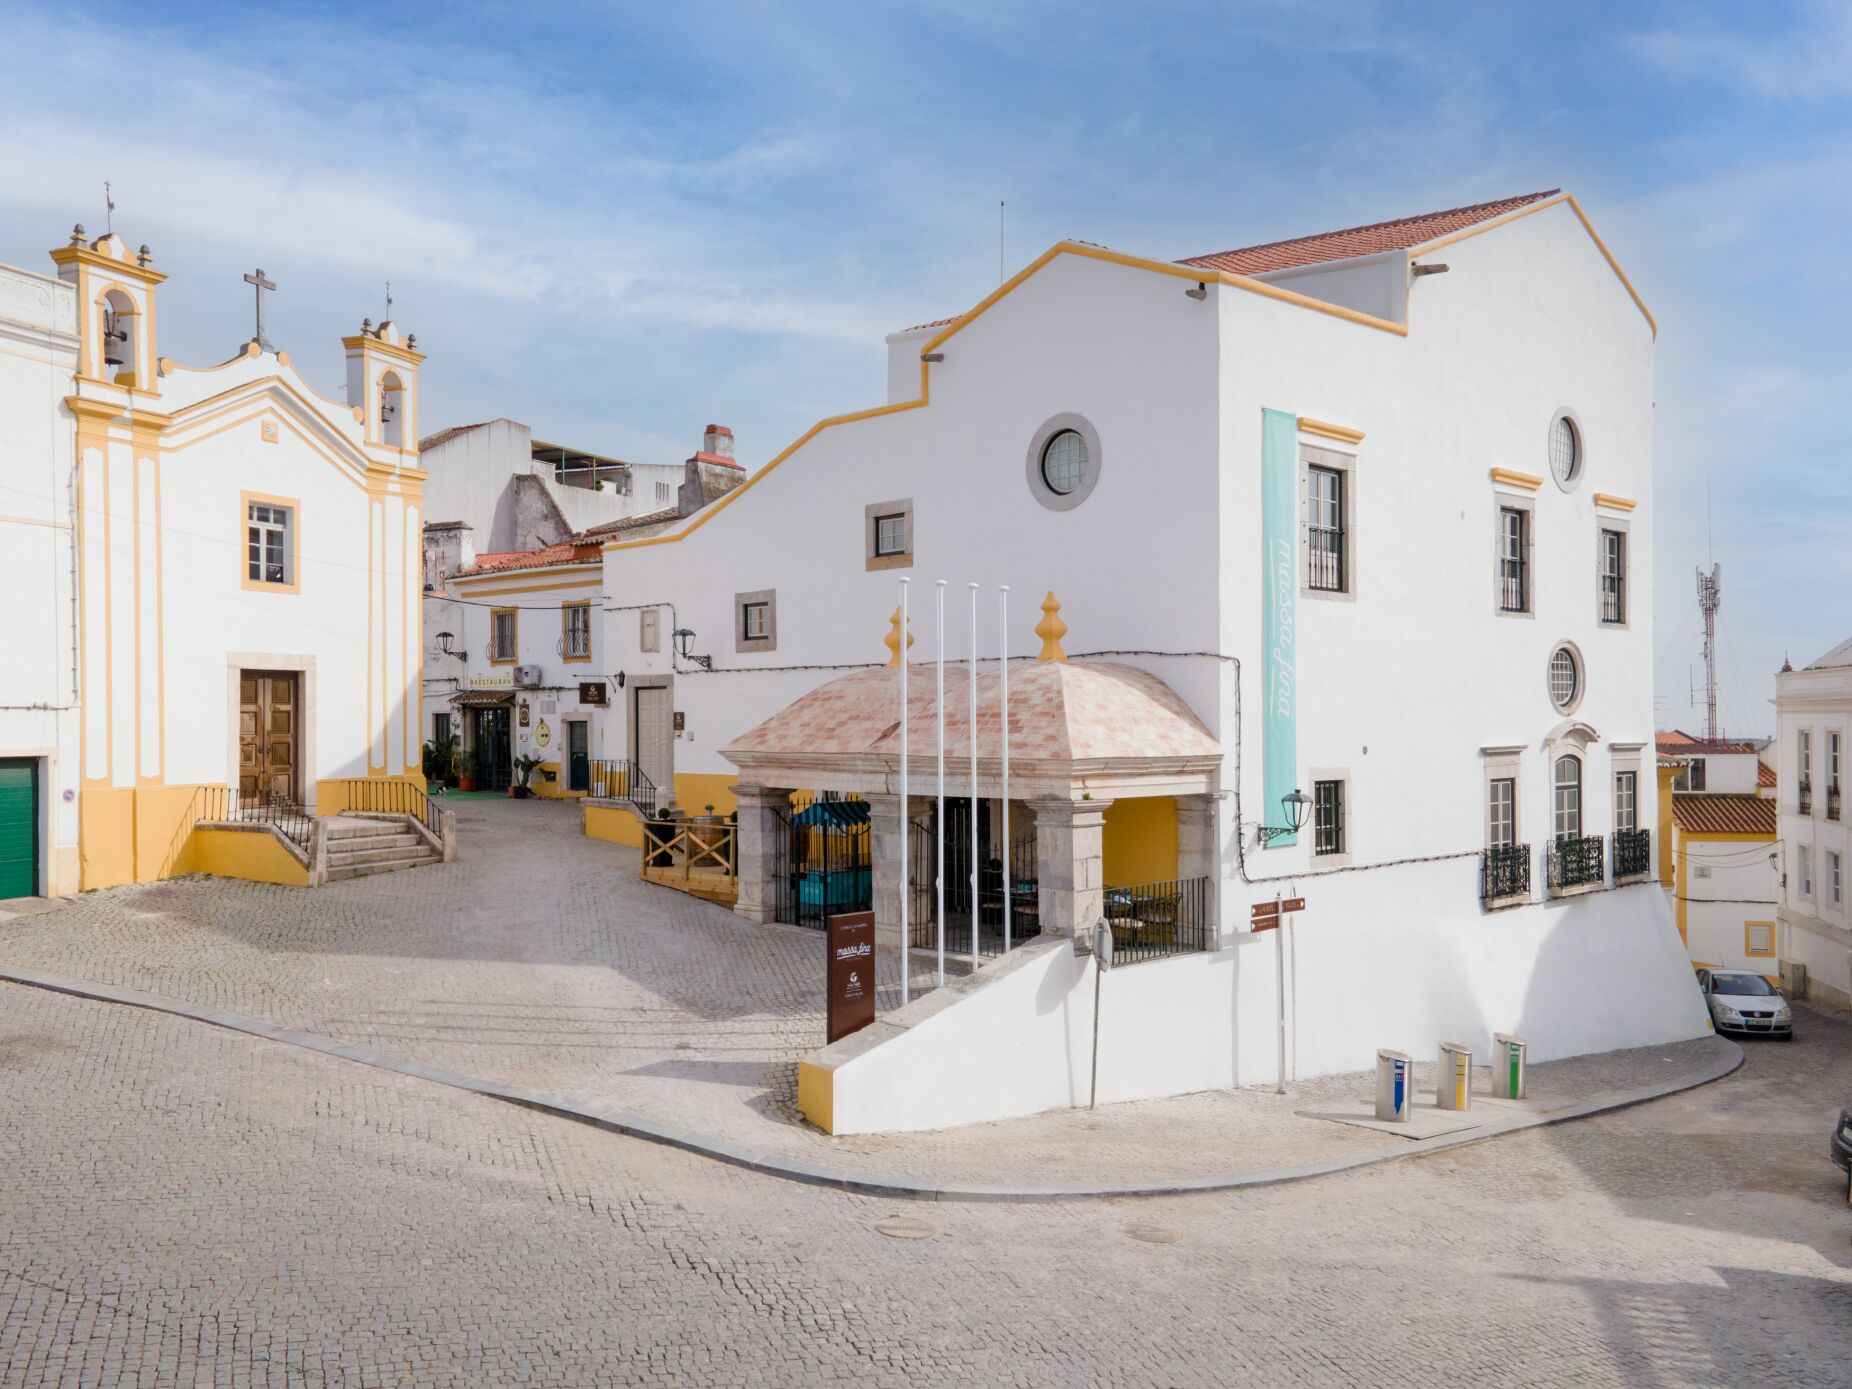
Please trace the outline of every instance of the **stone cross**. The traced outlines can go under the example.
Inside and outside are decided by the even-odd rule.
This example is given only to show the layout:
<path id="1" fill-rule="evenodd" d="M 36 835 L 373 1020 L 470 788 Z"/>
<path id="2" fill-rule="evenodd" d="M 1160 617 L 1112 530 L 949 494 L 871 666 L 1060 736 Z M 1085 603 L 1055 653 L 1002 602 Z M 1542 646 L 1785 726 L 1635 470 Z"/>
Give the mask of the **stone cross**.
<path id="1" fill-rule="evenodd" d="M 256 330 L 256 342 L 263 351 L 274 351 L 265 334 L 263 293 L 267 291 L 275 291 L 277 287 L 274 283 L 266 279 L 260 267 L 252 274 L 243 275 L 243 281 L 255 287 Z"/>

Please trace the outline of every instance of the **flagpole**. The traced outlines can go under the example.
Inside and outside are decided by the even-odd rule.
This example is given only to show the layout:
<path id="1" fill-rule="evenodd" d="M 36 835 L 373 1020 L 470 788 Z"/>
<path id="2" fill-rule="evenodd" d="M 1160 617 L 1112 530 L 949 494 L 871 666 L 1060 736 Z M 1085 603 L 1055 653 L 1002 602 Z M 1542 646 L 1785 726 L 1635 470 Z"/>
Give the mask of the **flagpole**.
<path id="1" fill-rule="evenodd" d="M 977 676 L 979 660 L 978 611 L 979 584 L 971 581 L 968 585 L 970 600 L 970 631 L 971 653 L 969 677 L 970 812 L 971 832 L 971 853 L 970 884 L 972 911 L 971 964 L 974 972 L 978 967 L 981 914 L 979 838 L 978 738 L 977 721 L 978 706 L 977 691 Z"/>
<path id="2" fill-rule="evenodd" d="M 935 882 L 936 894 L 938 983 L 943 988 L 945 980 L 945 887 L 944 870 L 945 848 L 945 747 L 944 668 L 945 643 L 944 606 L 946 580 L 936 580 L 938 642 L 937 663 L 937 680 L 935 704 L 938 734 L 936 844 L 937 861 Z"/>
<path id="3" fill-rule="evenodd" d="M 908 654 L 909 624 L 909 580 L 903 576 L 899 581 L 900 629 L 899 634 L 900 769 L 899 786 L 901 815 L 900 828 L 900 983 L 903 1008 L 909 1001 L 910 948 L 910 897 L 909 852 L 910 847 Z"/>
<path id="4" fill-rule="evenodd" d="M 1008 689 L 1008 671 L 1007 601 L 1009 585 L 1001 585 L 998 590 L 1001 750 L 1002 848 L 1003 890 L 1003 949 L 1006 956 L 1011 947 L 1013 885 L 1012 842 L 1010 832 L 1009 771 L 1010 765 Z"/>

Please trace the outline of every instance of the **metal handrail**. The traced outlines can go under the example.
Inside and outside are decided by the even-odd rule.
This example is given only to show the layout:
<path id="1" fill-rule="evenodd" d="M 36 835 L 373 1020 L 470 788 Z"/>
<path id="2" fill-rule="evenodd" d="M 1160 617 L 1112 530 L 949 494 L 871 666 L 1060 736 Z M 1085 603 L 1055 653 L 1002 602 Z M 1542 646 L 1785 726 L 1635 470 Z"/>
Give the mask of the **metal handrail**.
<path id="1" fill-rule="evenodd" d="M 1113 964 L 1140 962 L 1179 954 L 1203 952 L 1212 948 L 1212 934 L 1206 911 L 1209 879 L 1203 877 L 1104 890 L 1103 911 L 1113 935 Z"/>
<path id="2" fill-rule="evenodd" d="M 233 787 L 208 786 L 199 788 L 194 823 L 251 823 L 269 825 L 297 844 L 307 847 L 313 838 L 315 816 L 305 807 L 292 801 L 277 799 L 265 793 L 247 793 Z"/>
<path id="3" fill-rule="evenodd" d="M 339 780 L 336 784 L 342 788 L 345 809 L 356 814 L 393 814 L 406 815 L 417 820 L 437 839 L 442 837 L 437 810 L 424 790 L 407 782 L 387 779 L 356 778 Z"/>

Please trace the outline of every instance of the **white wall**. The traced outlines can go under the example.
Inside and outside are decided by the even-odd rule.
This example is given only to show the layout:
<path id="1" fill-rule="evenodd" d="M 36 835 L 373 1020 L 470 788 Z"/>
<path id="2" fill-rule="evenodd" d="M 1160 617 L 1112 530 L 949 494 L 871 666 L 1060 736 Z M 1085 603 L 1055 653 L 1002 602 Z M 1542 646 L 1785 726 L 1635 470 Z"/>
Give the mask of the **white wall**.
<path id="1" fill-rule="evenodd" d="M 1746 952 L 1746 922 L 1776 922 L 1779 890 L 1778 870 L 1769 865 L 1769 855 L 1776 850 L 1776 841 L 1695 841 L 1681 834 L 1676 850 L 1684 858 L 1682 878 L 1675 875 L 1675 888 L 1683 882 L 1686 945 L 1691 961 L 1714 966 L 1751 969 L 1770 974 L 1777 973 L 1778 957 L 1750 957 Z"/>
<path id="2" fill-rule="evenodd" d="M 27 757 L 39 762 L 41 839 L 38 882 L 52 896 L 76 889 L 77 808 L 74 799 L 80 779 L 73 523 L 73 420 L 61 402 L 70 389 L 78 351 L 75 289 L 60 280 L 0 265 L 0 590 L 11 596 L 0 622 L 7 659 L 0 663 L 0 757 Z"/>
<path id="3" fill-rule="evenodd" d="M 1255 277 L 1263 282 L 1390 321 L 1405 322 L 1409 295 L 1409 257 L 1405 249 L 1265 273 Z"/>
<path id="4" fill-rule="evenodd" d="M 1852 727 L 1852 667 L 1826 667 L 1777 675 L 1778 735 L 1774 750 L 1778 781 L 1780 835 L 1785 881 L 1781 888 L 1782 956 L 1808 966 L 1810 987 L 1843 1004 L 1852 1003 L 1852 916 L 1847 900 L 1852 894 L 1852 836 L 1848 835 L 1844 803 L 1838 820 L 1828 819 L 1828 790 L 1832 780 L 1829 736 L 1839 732 L 1843 759 Z M 1803 728 L 1812 732 L 1812 790 L 1808 814 L 1800 814 L 1798 741 Z M 1832 900 L 1829 855 L 1837 853 L 1843 867 L 1840 901 Z M 1812 862 L 1812 891 L 1803 891 L 1799 863 L 1802 846 L 1809 850 Z M 1846 769 L 1840 768 L 1842 791 Z"/>
<path id="5" fill-rule="evenodd" d="M 1567 905 L 1536 905 L 1498 914 L 1471 937 L 1421 909 L 1422 891 L 1442 893 L 1459 884 L 1411 883 L 1405 904 L 1382 915 L 1309 911 L 1294 924 L 1288 961 L 1288 1052 L 1295 1078 L 1369 1070 L 1379 1046 L 1431 1060 L 1442 1041 L 1464 1042 L 1483 1063 L 1497 1031 L 1524 1037 L 1533 1062 L 1706 1035 L 1709 1022 L 1660 891 L 1645 884 Z M 1044 952 L 986 968 L 998 977 L 946 1007 L 930 996 L 914 1009 L 926 1019 L 836 1067 L 833 1084 L 832 1121 L 837 1134 L 946 1128 L 1088 1103 L 1094 992 L 1093 965 L 1059 940 Z M 1104 1103 L 1275 1081 L 1279 1071 L 1276 936 L 1242 934 L 1229 949 L 1112 969 L 1101 985 L 1098 1097 Z"/>

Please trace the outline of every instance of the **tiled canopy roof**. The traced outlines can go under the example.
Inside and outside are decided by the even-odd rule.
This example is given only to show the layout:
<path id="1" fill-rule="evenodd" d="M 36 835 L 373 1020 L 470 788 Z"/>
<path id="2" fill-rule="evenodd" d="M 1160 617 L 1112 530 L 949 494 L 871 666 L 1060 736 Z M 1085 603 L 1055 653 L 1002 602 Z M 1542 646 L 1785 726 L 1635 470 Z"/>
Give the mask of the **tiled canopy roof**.
<path id="1" fill-rule="evenodd" d="M 536 569 L 562 565 L 597 561 L 601 555 L 596 543 L 566 542 L 532 550 L 509 552 L 492 552 L 479 554 L 474 565 L 450 576 L 454 579 L 495 572 Z"/>
<path id="2" fill-rule="evenodd" d="M 1765 835 L 1772 839 L 1777 833 L 1777 803 L 1771 799 L 1751 794 L 1677 793 L 1673 799 L 1673 819 L 1681 831 L 1698 834 L 1733 833 Z"/>
<path id="3" fill-rule="evenodd" d="M 1758 788 L 1775 788 L 1778 784 L 1778 779 L 1775 770 L 1764 763 L 1758 763 Z"/>
<path id="4" fill-rule="evenodd" d="M 1724 755 L 1754 755 L 1758 750 L 1753 743 L 1718 739 L 1714 741 L 1697 738 L 1676 729 L 1656 735 L 1656 749 L 1662 754 L 1685 756 L 1701 754 Z"/>
<path id="5" fill-rule="evenodd" d="M 1413 247 L 1504 215 L 1558 194 L 1561 189 L 1551 189 L 1499 200 L 1368 225 L 1246 247 L 1182 260 L 1177 263 L 1247 275 Z"/>
<path id="6" fill-rule="evenodd" d="M 1118 664 L 1040 661 L 1014 665 L 1009 680 L 1011 759 L 1018 763 L 1147 762 L 1220 756 L 1220 746 L 1175 691 L 1148 672 Z M 804 695 L 721 750 L 726 757 L 799 754 L 811 757 L 899 756 L 898 670 L 879 668 L 843 675 Z M 937 730 L 931 671 L 916 665 L 909 684 L 910 762 L 937 752 Z M 970 757 L 969 677 L 964 668 L 948 667 L 945 745 L 947 761 Z M 998 676 L 994 670 L 980 670 L 978 681 L 978 753 L 983 760 L 1001 756 Z"/>

